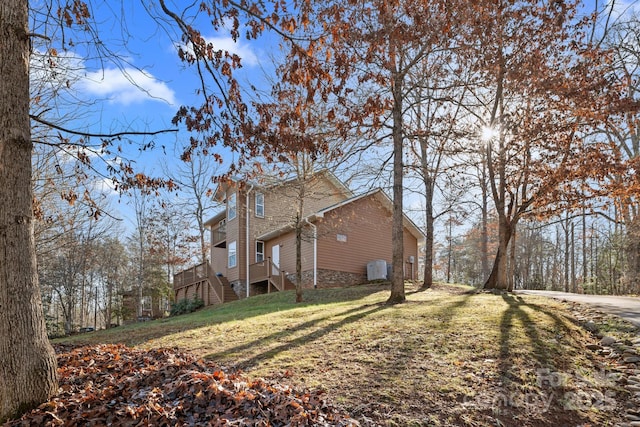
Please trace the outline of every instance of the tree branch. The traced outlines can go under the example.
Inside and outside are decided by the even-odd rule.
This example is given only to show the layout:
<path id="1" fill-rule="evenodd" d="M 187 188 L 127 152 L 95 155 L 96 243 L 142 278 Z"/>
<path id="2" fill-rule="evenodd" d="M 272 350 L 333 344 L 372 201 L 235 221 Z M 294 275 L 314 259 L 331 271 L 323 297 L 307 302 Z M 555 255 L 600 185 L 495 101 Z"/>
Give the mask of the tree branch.
<path id="1" fill-rule="evenodd" d="M 173 133 L 178 131 L 178 129 L 166 129 L 155 131 L 133 131 L 119 132 L 108 134 L 94 133 L 77 131 L 60 126 L 34 115 L 30 115 L 30 119 L 49 127 L 70 134 L 87 137 L 106 138 L 118 138 L 124 136 L 139 136 L 143 135 L 150 136 L 166 133 Z"/>

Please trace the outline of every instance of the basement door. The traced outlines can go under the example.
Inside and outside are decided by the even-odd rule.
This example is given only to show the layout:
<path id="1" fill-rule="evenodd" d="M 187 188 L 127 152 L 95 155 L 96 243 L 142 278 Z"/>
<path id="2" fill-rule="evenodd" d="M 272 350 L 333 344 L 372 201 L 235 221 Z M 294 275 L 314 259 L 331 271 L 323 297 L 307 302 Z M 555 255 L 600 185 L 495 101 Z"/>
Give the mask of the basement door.
<path id="1" fill-rule="evenodd" d="M 275 275 L 279 275 L 280 256 L 279 252 L 280 246 L 278 245 L 273 245 L 271 249 L 271 260 L 273 264 L 272 269 L 272 274 Z"/>

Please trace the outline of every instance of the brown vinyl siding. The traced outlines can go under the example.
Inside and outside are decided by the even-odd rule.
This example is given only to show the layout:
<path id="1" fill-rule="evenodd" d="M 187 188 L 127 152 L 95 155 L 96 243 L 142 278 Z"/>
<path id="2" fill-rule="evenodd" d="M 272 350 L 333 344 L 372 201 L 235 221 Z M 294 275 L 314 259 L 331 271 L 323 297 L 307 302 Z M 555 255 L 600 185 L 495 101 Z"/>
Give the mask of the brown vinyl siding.
<path id="1" fill-rule="evenodd" d="M 216 271 L 221 272 L 231 281 L 242 280 L 246 278 L 246 227 L 247 213 L 249 217 L 249 264 L 256 263 L 256 256 L 255 247 L 256 237 L 269 231 L 293 224 L 295 220 L 297 188 L 295 182 L 288 182 L 284 184 L 266 188 L 258 187 L 249 187 L 241 190 L 234 183 L 226 189 L 225 200 L 233 193 L 236 193 L 236 218 L 226 221 L 226 248 L 222 251 L 218 249 L 211 249 L 211 255 L 212 265 Z M 323 208 L 345 200 L 348 196 L 344 188 L 340 188 L 322 173 L 317 175 L 307 186 L 305 190 L 304 215 L 306 216 Z M 236 267 L 228 268 L 228 243 L 236 241 L 236 255 L 237 263 Z M 264 197 L 264 217 L 256 217 L 255 212 L 255 193 L 262 193 Z M 265 258 L 270 256 L 272 247 L 265 242 Z M 289 260 L 289 254 L 281 254 L 281 260 Z M 287 265 L 285 269 L 289 271 L 295 270 L 295 263 L 293 267 Z M 249 190 L 248 210 L 246 204 L 246 195 Z M 293 239 L 293 243 L 283 246 L 287 248 L 296 243 Z M 312 262 L 312 255 L 304 258 Z M 295 248 L 292 253 L 295 262 Z M 214 237 L 212 229 L 211 234 L 212 242 Z M 303 245 L 311 247 L 310 242 Z"/>
<path id="2" fill-rule="evenodd" d="M 391 230 L 391 213 L 376 196 L 369 196 L 331 211 L 317 222 L 318 232 L 318 270 L 339 271 L 366 276 L 366 267 L 368 262 L 381 259 L 391 263 L 392 259 Z M 271 248 L 275 245 L 281 245 L 280 250 L 281 268 L 289 274 L 295 274 L 295 232 L 291 231 L 266 242 L 266 256 L 271 257 Z M 413 277 L 417 275 L 417 256 L 418 250 L 417 239 L 405 227 L 404 236 L 404 257 L 405 277 L 411 278 L 411 266 L 408 262 L 409 256 L 414 256 Z M 312 280 L 313 260 L 313 242 L 311 238 L 312 228 L 306 225 L 302 247 L 302 271 L 311 273 L 308 280 Z M 338 233 L 346 236 L 347 242 L 340 242 L 337 238 Z M 333 283 L 327 284 L 319 282 L 318 286 L 337 285 Z"/>
<path id="3" fill-rule="evenodd" d="M 405 278 L 415 280 L 417 279 L 418 269 L 418 241 L 415 236 L 408 232 L 405 227 L 403 236 L 404 250 L 404 254 Z M 414 257 L 413 267 L 408 261 L 410 256 Z"/>
<path id="4" fill-rule="evenodd" d="M 212 247 L 212 261 L 211 263 L 212 269 L 215 273 L 221 273 L 225 275 L 227 268 L 227 248 Z"/>
<path id="5" fill-rule="evenodd" d="M 266 248 L 265 257 L 271 257 L 272 251 L 272 247 L 276 245 L 280 245 L 280 270 L 284 270 L 289 274 L 295 274 L 296 266 L 295 232 L 290 232 L 273 239 L 266 243 Z M 313 269 L 313 243 L 303 240 L 302 245 L 302 271 L 310 270 Z"/>
<path id="6" fill-rule="evenodd" d="M 375 197 L 366 197 L 331 211 L 318 221 L 318 268 L 362 274 L 366 274 L 366 267 L 368 262 L 381 259 L 391 263 L 392 257 L 391 223 L 392 219 L 391 212 Z M 417 240 L 405 227 L 404 238 L 404 252 L 403 257 L 406 261 L 410 255 L 417 256 Z M 346 242 L 338 241 L 338 234 L 346 237 Z"/>
<path id="7" fill-rule="evenodd" d="M 331 272 L 343 272 L 355 278 L 366 276 L 367 262 L 382 259 L 388 263 L 392 262 L 391 216 L 389 199 L 380 192 L 361 197 L 326 212 L 323 218 L 318 218 L 315 223 L 318 228 L 317 257 L 319 277 L 328 277 L 330 282 L 337 276 Z M 247 214 L 249 221 L 249 265 L 256 262 L 256 237 L 293 225 L 295 219 L 297 188 L 293 181 L 282 185 L 269 187 L 246 187 L 241 189 L 234 185 L 227 187 L 225 197 L 236 192 L 236 218 L 226 221 L 226 248 L 211 248 L 211 264 L 214 271 L 222 274 L 231 282 L 244 281 L 246 277 L 247 256 L 246 228 Z M 312 182 L 307 184 L 304 208 L 305 217 L 347 200 L 349 194 L 325 174 L 318 174 Z M 264 252 L 265 260 L 271 257 L 273 247 L 280 244 L 280 269 L 291 275 L 295 274 L 295 232 L 290 229 L 283 234 L 264 241 Z M 306 282 L 312 281 L 314 264 L 312 227 L 306 225 L 303 232 L 302 253 L 302 268 Z M 405 228 L 403 257 L 406 277 L 412 277 L 411 264 L 407 263 L 410 256 L 414 257 L 413 277 L 417 275 L 418 239 Z M 255 216 L 255 196 L 258 192 L 264 194 L 264 218 Z M 228 268 L 228 247 L 232 241 L 236 242 L 236 267 Z M 219 220 L 227 214 L 221 213 L 214 219 Z M 338 235 L 343 236 L 347 241 L 340 241 Z M 249 190 L 249 198 L 247 207 L 247 190 Z M 326 283 L 331 286 L 339 283 Z M 319 282 L 319 286 L 326 285 Z"/>
<path id="8" fill-rule="evenodd" d="M 244 241 L 246 240 L 245 231 L 245 221 L 246 217 L 245 204 L 245 194 L 233 186 L 227 190 L 226 199 L 233 193 L 236 193 L 236 218 L 229 220 L 227 217 L 226 228 L 226 247 L 224 250 L 223 260 L 217 260 L 212 263 L 217 267 L 224 266 L 223 272 L 229 281 L 234 281 L 244 277 L 244 271 L 246 270 L 245 261 L 245 250 Z M 236 241 L 236 267 L 228 268 L 228 253 L 229 243 Z M 212 251 L 212 257 L 222 253 L 218 251 Z"/>
<path id="9" fill-rule="evenodd" d="M 296 212 L 298 201 L 299 186 L 293 180 L 282 185 L 259 190 L 265 197 L 265 218 L 259 218 L 254 215 L 255 203 L 255 194 L 251 193 L 251 218 L 253 235 L 258 236 L 272 230 L 278 229 L 295 223 Z M 306 184 L 303 211 L 303 218 L 324 208 L 345 200 L 348 196 L 343 189 L 338 187 L 326 178 L 325 174 L 319 174 Z"/>

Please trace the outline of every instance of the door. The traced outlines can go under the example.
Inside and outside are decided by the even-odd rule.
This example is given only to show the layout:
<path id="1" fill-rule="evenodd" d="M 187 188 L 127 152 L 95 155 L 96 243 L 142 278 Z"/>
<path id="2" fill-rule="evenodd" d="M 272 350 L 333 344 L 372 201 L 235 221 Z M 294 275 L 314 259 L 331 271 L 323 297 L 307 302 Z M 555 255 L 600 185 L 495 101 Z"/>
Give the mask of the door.
<path id="1" fill-rule="evenodd" d="M 271 260 L 273 264 L 272 269 L 272 275 L 279 275 L 280 256 L 279 251 L 279 245 L 273 245 L 271 249 Z"/>

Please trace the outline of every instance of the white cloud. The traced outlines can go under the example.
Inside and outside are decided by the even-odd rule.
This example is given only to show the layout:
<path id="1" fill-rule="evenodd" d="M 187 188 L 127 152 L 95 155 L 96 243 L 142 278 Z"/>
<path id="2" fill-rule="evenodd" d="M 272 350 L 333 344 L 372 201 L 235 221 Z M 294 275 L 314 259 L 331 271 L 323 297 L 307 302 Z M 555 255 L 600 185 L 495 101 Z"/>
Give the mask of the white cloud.
<path id="1" fill-rule="evenodd" d="M 78 81 L 85 68 L 83 59 L 72 52 L 62 52 L 54 54 L 40 50 L 35 49 L 30 58 L 30 76 L 31 84 L 37 88 L 36 91 L 41 91 L 49 89 L 59 90 L 73 84 Z"/>
<path id="2" fill-rule="evenodd" d="M 93 190 L 99 192 L 104 195 L 116 195 L 119 193 L 115 189 L 115 184 L 111 178 L 103 178 L 97 180 L 93 182 L 91 186 Z"/>
<path id="3" fill-rule="evenodd" d="M 88 97 L 99 97 L 107 100 L 112 103 L 127 105 L 136 104 L 151 100 L 162 102 L 172 105 L 177 105 L 175 93 L 167 84 L 159 80 L 150 73 L 131 67 L 121 69 L 113 67 L 102 70 L 88 71 L 82 58 L 73 52 L 59 52 L 53 55 L 48 52 L 35 50 L 31 57 L 30 77 L 34 95 L 42 94 L 48 91 L 66 91 L 79 93 L 81 99 Z"/>
<path id="4" fill-rule="evenodd" d="M 84 93 L 109 99 L 110 102 L 126 105 L 136 104 L 151 100 L 155 100 L 165 102 L 170 105 L 177 104 L 175 93 L 166 83 L 160 81 L 150 74 L 134 68 L 128 68 L 122 69 L 110 68 L 104 70 L 89 72 L 77 83 L 78 90 Z"/>

